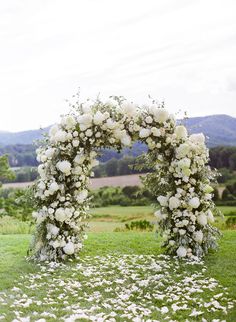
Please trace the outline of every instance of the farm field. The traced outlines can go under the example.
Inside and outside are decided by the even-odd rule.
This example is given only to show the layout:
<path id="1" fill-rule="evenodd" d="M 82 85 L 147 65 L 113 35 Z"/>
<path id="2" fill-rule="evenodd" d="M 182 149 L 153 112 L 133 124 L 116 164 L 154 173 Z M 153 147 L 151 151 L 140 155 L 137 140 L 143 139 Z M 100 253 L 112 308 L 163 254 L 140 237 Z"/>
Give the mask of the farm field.
<path id="1" fill-rule="evenodd" d="M 121 187 L 128 186 L 141 185 L 140 176 L 141 175 L 141 176 L 144 174 L 134 174 L 132 175 L 112 176 L 112 177 L 92 178 L 91 181 L 91 188 L 93 189 L 97 189 L 101 187 L 107 186 L 111 186 L 115 187 L 119 186 Z M 3 184 L 3 188 L 24 188 L 29 186 L 33 184 L 33 182 L 21 182 L 17 183 L 11 183 Z"/>

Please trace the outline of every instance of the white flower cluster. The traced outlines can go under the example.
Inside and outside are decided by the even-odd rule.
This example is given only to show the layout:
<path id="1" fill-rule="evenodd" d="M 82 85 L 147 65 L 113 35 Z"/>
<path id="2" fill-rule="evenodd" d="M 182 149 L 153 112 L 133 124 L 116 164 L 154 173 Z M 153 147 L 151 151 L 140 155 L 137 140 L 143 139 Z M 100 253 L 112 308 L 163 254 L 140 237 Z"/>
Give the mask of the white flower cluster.
<path id="1" fill-rule="evenodd" d="M 131 145 L 134 140 L 140 140 L 148 145 L 150 155 L 155 156 L 156 160 L 156 165 L 167 162 L 169 175 L 173 177 L 172 190 L 157 198 L 162 208 L 156 214 L 159 226 L 165 230 L 169 248 L 180 256 L 200 255 L 199 247 L 205 242 L 205 230 L 209 236 L 208 223 L 214 219 L 210 211 L 211 205 L 211 188 L 207 179 L 201 180 L 199 175 L 204 168 L 208 158 L 203 135 L 199 134 L 188 136 L 186 128 L 182 126 L 176 126 L 175 118 L 167 112 L 164 108 L 157 105 L 139 107 L 127 101 L 113 100 L 105 103 L 98 101 L 92 104 L 87 103 L 76 106 L 75 113 L 62 117 L 60 124 L 55 125 L 50 129 L 49 136 L 41 147 L 37 151 L 37 159 L 41 163 L 38 168 L 40 178 L 36 184 L 36 196 L 38 203 L 38 211 L 33 214 L 37 222 L 37 231 L 34 257 L 40 260 L 59 260 L 76 254 L 81 249 L 84 237 L 85 222 L 89 205 L 88 191 L 89 179 L 93 175 L 92 168 L 97 164 L 95 151 L 102 147 L 110 147 L 120 149 Z M 198 249 L 193 245 L 199 245 Z"/>
<path id="2" fill-rule="evenodd" d="M 210 225 L 215 220 L 212 211 L 215 206 L 212 200 L 212 196 L 213 189 L 210 185 L 210 180 L 213 175 L 209 167 L 206 165 L 208 161 L 208 150 L 205 145 L 205 138 L 203 134 L 193 134 L 188 136 L 186 128 L 182 126 L 176 126 L 172 140 L 172 144 L 175 148 L 174 157 L 170 160 L 168 169 L 169 173 L 173 177 L 172 184 L 175 188 L 171 191 L 167 191 L 166 195 L 160 195 L 157 199 L 162 208 L 155 213 L 159 227 L 165 230 L 165 240 L 164 244 L 170 253 L 176 252 L 177 256 L 182 257 L 191 257 L 195 256 L 200 257 L 206 254 L 210 248 L 216 248 L 217 244 L 216 240 L 219 235 L 219 231 Z"/>

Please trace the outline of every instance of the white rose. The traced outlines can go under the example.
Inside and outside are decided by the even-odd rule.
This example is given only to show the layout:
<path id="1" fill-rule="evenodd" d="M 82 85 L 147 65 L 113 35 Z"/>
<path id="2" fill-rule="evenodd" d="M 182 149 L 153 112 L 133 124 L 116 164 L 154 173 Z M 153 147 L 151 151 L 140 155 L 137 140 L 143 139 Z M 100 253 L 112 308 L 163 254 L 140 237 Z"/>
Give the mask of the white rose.
<path id="1" fill-rule="evenodd" d="M 105 115 L 99 111 L 98 111 L 94 114 L 94 118 L 93 120 L 95 125 L 100 125 L 105 119 Z"/>
<path id="2" fill-rule="evenodd" d="M 189 140 L 195 144 L 203 145 L 205 142 L 205 137 L 203 133 L 197 133 L 199 134 L 194 134 L 190 135 Z"/>
<path id="3" fill-rule="evenodd" d="M 180 159 L 188 155 L 190 151 L 190 147 L 189 144 L 185 143 L 181 144 L 176 150 L 176 155 L 178 159 Z"/>
<path id="4" fill-rule="evenodd" d="M 203 239 L 203 233 L 200 229 L 200 231 L 197 231 L 193 233 L 193 239 L 200 244 L 202 243 Z"/>
<path id="5" fill-rule="evenodd" d="M 173 196 L 169 199 L 169 208 L 172 210 L 178 208 L 180 205 L 180 200 L 177 198 Z"/>
<path id="6" fill-rule="evenodd" d="M 157 137 L 161 136 L 161 130 L 157 128 L 153 127 L 151 129 L 151 133 L 154 134 L 152 135 Z"/>
<path id="7" fill-rule="evenodd" d="M 187 138 L 187 133 L 188 135 L 186 127 L 182 125 L 178 126 L 177 125 L 174 132 L 176 135 L 177 139 L 183 139 Z"/>
<path id="8" fill-rule="evenodd" d="M 207 216 L 203 213 L 201 213 L 197 218 L 197 222 L 201 225 L 203 226 L 207 225 Z"/>
<path id="9" fill-rule="evenodd" d="M 67 132 L 62 130 L 58 130 L 54 136 L 54 140 L 57 142 L 65 142 L 67 139 Z"/>
<path id="10" fill-rule="evenodd" d="M 91 137 L 93 134 L 92 130 L 91 129 L 87 129 L 89 130 L 86 130 L 85 134 L 87 137 Z"/>
<path id="11" fill-rule="evenodd" d="M 85 156 L 82 154 L 77 154 L 75 158 L 74 157 L 74 162 L 78 164 L 83 164 L 83 163 L 85 160 Z"/>
<path id="12" fill-rule="evenodd" d="M 69 130 L 70 128 L 70 130 L 74 128 L 76 124 L 76 120 L 75 119 L 72 115 L 68 115 L 62 118 L 62 124 Z"/>
<path id="13" fill-rule="evenodd" d="M 147 116 L 145 119 L 145 121 L 147 124 L 151 124 L 153 121 L 152 117 L 151 116 Z"/>
<path id="14" fill-rule="evenodd" d="M 108 128 L 109 129 L 115 129 L 117 126 L 117 122 L 115 122 L 111 119 L 109 118 L 108 120 L 107 118 L 106 125 Z"/>
<path id="15" fill-rule="evenodd" d="M 140 138 L 144 138 L 148 137 L 151 133 L 151 130 L 150 129 L 142 128 L 139 132 L 139 136 Z"/>
<path id="16" fill-rule="evenodd" d="M 57 162 L 56 166 L 58 169 L 59 170 L 66 175 L 69 175 L 71 171 L 71 165 L 69 161 L 61 161 Z"/>
<path id="17" fill-rule="evenodd" d="M 121 107 L 123 111 L 123 113 L 129 116 L 131 116 L 131 117 L 136 115 L 137 113 L 137 109 L 135 105 L 131 103 L 126 101 L 126 102 L 123 103 Z"/>
<path id="18" fill-rule="evenodd" d="M 130 146 L 131 142 L 131 139 L 129 135 L 123 135 L 121 138 L 121 143 L 125 146 Z"/>
<path id="19" fill-rule="evenodd" d="M 160 123 L 163 123 L 167 121 L 169 117 L 169 113 L 163 108 L 159 108 L 155 114 L 155 120 Z"/>
<path id="20" fill-rule="evenodd" d="M 79 140 L 77 139 L 73 139 L 72 144 L 74 147 L 78 147 L 79 145 Z"/>
<path id="21" fill-rule="evenodd" d="M 92 125 L 92 119 L 93 119 L 91 114 L 90 113 L 86 113 L 82 115 L 79 115 L 77 119 L 78 123 L 85 126 L 86 127 L 88 127 Z"/>
<path id="22" fill-rule="evenodd" d="M 177 249 L 177 256 L 180 257 L 186 257 L 187 253 L 187 249 L 185 247 L 181 246 Z"/>
<path id="23" fill-rule="evenodd" d="M 49 187 L 49 192 L 52 193 L 57 192 L 55 191 L 59 190 L 59 184 L 58 186 L 57 182 L 52 182 Z"/>
<path id="24" fill-rule="evenodd" d="M 51 158 L 55 152 L 55 149 L 53 148 L 49 148 L 45 151 L 45 155 L 49 158 Z"/>
<path id="25" fill-rule="evenodd" d="M 158 196 L 157 199 L 161 206 L 162 206 L 166 207 L 168 204 L 168 197 L 164 196 L 160 195 L 162 196 Z"/>
<path id="26" fill-rule="evenodd" d="M 67 217 L 64 209 L 62 208 L 58 208 L 55 213 L 55 219 L 58 221 L 63 222 L 65 221 Z"/>
<path id="27" fill-rule="evenodd" d="M 74 244 L 72 242 L 68 242 L 63 248 L 63 249 L 65 253 L 65 254 L 70 255 L 74 254 L 75 250 L 74 248 Z"/>
<path id="28" fill-rule="evenodd" d="M 200 201 L 198 197 L 194 197 L 190 199 L 188 203 L 190 207 L 194 208 L 198 208 L 200 205 Z"/>

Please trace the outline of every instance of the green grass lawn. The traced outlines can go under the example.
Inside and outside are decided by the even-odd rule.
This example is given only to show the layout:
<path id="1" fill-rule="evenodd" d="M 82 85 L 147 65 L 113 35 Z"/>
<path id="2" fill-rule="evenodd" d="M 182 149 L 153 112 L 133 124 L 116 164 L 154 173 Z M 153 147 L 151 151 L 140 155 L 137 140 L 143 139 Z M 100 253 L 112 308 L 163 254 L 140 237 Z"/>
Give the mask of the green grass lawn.
<path id="1" fill-rule="evenodd" d="M 161 254 L 160 241 L 154 233 L 129 232 L 121 233 L 90 233 L 79 258 L 83 259 L 90 258 L 91 265 L 97 266 L 99 261 L 97 256 L 102 256 L 112 254 L 124 255 L 127 254 L 132 255 L 136 254 L 141 255 L 156 255 Z M 0 235 L 0 291 L 9 292 L 11 295 L 11 290 L 19 280 L 21 275 L 37 272 L 39 268 L 34 264 L 27 262 L 24 257 L 26 255 L 29 242 L 31 237 L 28 235 Z M 220 247 L 218 251 L 210 254 L 206 257 L 205 262 L 207 269 L 204 275 L 215 278 L 224 286 L 228 288 L 229 297 L 236 299 L 236 231 L 224 231 L 222 239 L 220 241 Z M 236 321 L 236 307 L 229 312 L 226 321 Z M 5 306 L 0 311 L 0 315 L 5 311 L 7 318 L 3 321 L 10 321 L 10 313 L 12 309 Z M 210 321 L 216 317 L 221 319 L 225 319 L 225 315 L 217 314 L 213 316 L 210 314 L 203 317 Z M 175 317 L 177 321 L 183 321 L 187 317 L 184 312 L 180 312 Z M 193 318 L 189 321 L 201 321 L 201 318 Z M 38 296 L 41 300 L 44 295 L 39 293 Z M 30 308 L 25 311 L 29 314 L 32 313 Z M 54 321 L 56 320 L 48 318 L 46 321 Z M 189 267 L 190 274 L 193 268 Z M 62 276 L 68 274 L 61 272 Z M 59 311 L 64 308 L 57 307 Z M 177 273 L 169 272 L 173 275 Z M 34 307 L 31 309 L 36 310 L 37 308 Z M 121 319 L 116 321 L 123 321 Z"/>
<path id="2" fill-rule="evenodd" d="M 155 223 L 154 208 L 150 206 L 129 206 L 125 207 L 119 206 L 107 206 L 109 207 L 94 208 L 90 209 L 91 217 L 89 220 L 89 232 L 111 232 L 118 228 L 124 228 L 126 223 L 137 220 L 143 220 L 145 219 Z M 22 222 L 9 216 L 5 216 L 0 219 L 0 234 L 25 234 L 32 233 L 35 228 L 26 222 Z M 224 206 L 218 206 L 219 210 L 221 210 L 223 214 L 228 215 L 234 213 L 236 214 L 236 207 Z M 224 221 L 226 220 L 220 217 L 216 217 L 216 226 L 221 229 L 225 229 Z"/>

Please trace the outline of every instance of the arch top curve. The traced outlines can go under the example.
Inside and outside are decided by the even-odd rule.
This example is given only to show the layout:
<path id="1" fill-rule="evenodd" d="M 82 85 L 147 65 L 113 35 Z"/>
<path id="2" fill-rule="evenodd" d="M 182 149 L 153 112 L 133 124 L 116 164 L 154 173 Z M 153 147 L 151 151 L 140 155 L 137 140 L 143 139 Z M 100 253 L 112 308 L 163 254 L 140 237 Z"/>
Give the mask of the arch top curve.
<path id="1" fill-rule="evenodd" d="M 93 174 L 92 169 L 99 162 L 95 159 L 100 148 L 113 148 L 119 150 L 130 146 L 137 140 L 147 143 L 148 149 L 146 161 L 153 169 L 152 173 L 146 175 L 144 182 L 151 190 L 157 199 L 157 210 L 155 214 L 158 228 L 164 235 L 164 245 L 169 253 L 184 257 L 201 256 L 207 253 L 208 249 L 217 247 L 216 239 L 219 232 L 209 224 L 214 220 L 213 214 L 214 206 L 210 181 L 214 179 L 214 174 L 207 165 L 208 159 L 208 150 L 205 144 L 205 138 L 203 134 L 196 134 L 188 135 L 187 129 L 182 125 L 177 125 L 175 118 L 161 105 L 139 106 L 117 98 L 105 103 L 98 101 L 91 103 L 75 104 L 71 113 L 62 117 L 60 123 L 53 126 L 50 130 L 49 135 L 37 150 L 37 160 L 41 163 L 38 168 L 40 177 L 35 186 L 35 197 L 38 209 L 33 214 L 37 223 L 37 229 L 34 250 L 32 257 L 37 260 L 62 260 L 77 254 L 82 247 L 86 229 L 86 221 L 90 198 L 88 197 L 89 179 Z"/>

